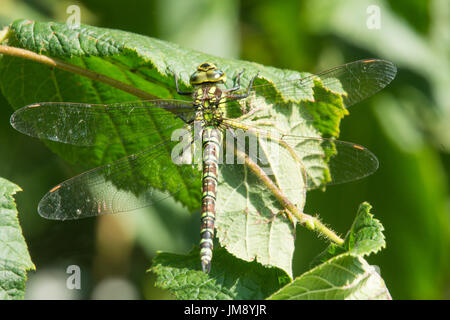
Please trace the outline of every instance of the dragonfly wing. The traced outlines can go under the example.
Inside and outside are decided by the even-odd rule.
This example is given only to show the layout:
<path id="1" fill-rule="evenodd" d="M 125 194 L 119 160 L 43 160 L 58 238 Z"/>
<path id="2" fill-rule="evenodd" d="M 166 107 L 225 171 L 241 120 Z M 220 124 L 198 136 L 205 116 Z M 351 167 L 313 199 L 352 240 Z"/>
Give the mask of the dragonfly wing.
<path id="1" fill-rule="evenodd" d="M 125 212 L 150 205 L 171 195 L 191 209 L 199 206 L 201 185 L 201 176 L 198 170 L 190 165 L 178 165 L 169 157 L 176 143 L 169 141 L 124 158 L 113 163 L 96 168 L 69 179 L 51 189 L 41 200 L 38 207 L 39 214 L 47 219 L 66 220 L 84 218 L 103 214 Z M 190 144 L 185 143 L 183 148 L 188 148 Z"/>
<path id="2" fill-rule="evenodd" d="M 323 82 L 325 86 L 331 89 L 341 86 L 345 93 L 343 96 L 346 107 L 349 107 L 371 96 L 385 87 L 394 79 L 397 70 L 394 64 L 389 61 L 374 59 L 368 60 L 361 60 L 353 62 L 322 72 L 317 75 Z"/>
<path id="3" fill-rule="evenodd" d="M 320 78 L 326 88 L 342 95 L 344 103 L 347 108 L 374 94 L 389 84 L 395 76 L 397 70 L 394 64 L 388 61 L 376 59 L 366 59 L 353 62 L 330 69 L 314 75 L 309 75 L 299 79 L 287 80 L 281 83 L 254 85 L 251 92 L 260 97 L 267 98 L 270 102 L 281 103 L 286 103 L 288 100 L 293 102 L 308 101 L 320 101 L 320 96 L 315 98 L 313 90 L 315 80 Z M 237 117 L 243 114 L 244 103 L 238 100 L 230 100 L 225 103 L 228 113 L 228 117 Z M 258 108 L 254 104 L 253 108 Z"/>
<path id="4" fill-rule="evenodd" d="M 92 146 L 102 144 L 109 144 L 122 143 L 126 141 L 133 141 L 143 136 L 169 134 L 169 130 L 183 126 L 184 122 L 193 111 L 193 105 L 190 101 L 170 100 L 151 100 L 107 105 L 99 104 L 63 103 L 52 102 L 31 104 L 16 111 L 11 117 L 11 125 L 17 130 L 28 135 L 39 138 L 81 146 Z M 167 138 L 162 135 L 162 139 Z"/>
<path id="5" fill-rule="evenodd" d="M 286 136 L 281 139 L 289 147 L 283 147 L 293 149 L 301 162 L 306 176 L 307 188 L 312 189 L 320 188 L 324 185 L 330 185 L 343 183 L 361 179 L 373 173 L 377 170 L 379 165 L 378 160 L 374 154 L 366 148 L 360 145 L 349 142 L 329 139 L 306 137 Z"/>

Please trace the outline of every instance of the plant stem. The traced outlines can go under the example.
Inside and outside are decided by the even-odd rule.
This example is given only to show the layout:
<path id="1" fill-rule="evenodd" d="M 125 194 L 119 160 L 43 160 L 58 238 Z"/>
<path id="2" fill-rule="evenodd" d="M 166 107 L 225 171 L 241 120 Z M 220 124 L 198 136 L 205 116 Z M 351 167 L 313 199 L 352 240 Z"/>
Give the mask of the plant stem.
<path id="1" fill-rule="evenodd" d="M 258 176 L 265 185 L 274 195 L 283 207 L 289 211 L 293 216 L 295 216 L 299 223 L 303 226 L 322 235 L 331 241 L 339 245 L 343 245 L 344 240 L 338 236 L 335 232 L 328 228 L 317 218 L 304 213 L 299 211 L 299 209 L 291 202 L 284 195 L 281 191 L 259 166 L 249 158 L 249 156 L 242 151 L 236 150 L 236 155 L 242 159 L 244 159 L 245 164 Z"/>
<path id="2" fill-rule="evenodd" d="M 17 57 L 22 58 L 44 64 L 63 70 L 83 76 L 93 80 L 99 81 L 121 90 L 129 93 L 141 99 L 156 99 L 156 97 L 147 92 L 141 90 L 112 78 L 87 69 L 55 59 L 27 50 L 10 46 L 0 45 L 0 54 L 4 54 Z"/>

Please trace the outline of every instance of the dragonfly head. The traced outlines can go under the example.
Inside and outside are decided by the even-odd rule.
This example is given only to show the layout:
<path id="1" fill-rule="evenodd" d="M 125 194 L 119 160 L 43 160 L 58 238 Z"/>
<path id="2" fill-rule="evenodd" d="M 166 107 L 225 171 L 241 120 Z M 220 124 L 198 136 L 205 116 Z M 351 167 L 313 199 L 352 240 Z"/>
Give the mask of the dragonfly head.
<path id="1" fill-rule="evenodd" d="M 199 85 L 209 83 L 223 83 L 226 81 L 226 77 L 225 73 L 217 68 L 213 63 L 205 62 L 198 66 L 196 71 L 191 76 L 190 81 L 191 85 Z"/>

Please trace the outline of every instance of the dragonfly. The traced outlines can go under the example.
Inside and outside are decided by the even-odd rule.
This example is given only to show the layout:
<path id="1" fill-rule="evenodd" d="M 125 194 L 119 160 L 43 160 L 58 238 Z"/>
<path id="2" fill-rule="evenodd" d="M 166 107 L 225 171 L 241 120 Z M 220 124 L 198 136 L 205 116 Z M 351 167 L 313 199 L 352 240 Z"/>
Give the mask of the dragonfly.
<path id="1" fill-rule="evenodd" d="M 362 178 L 378 170 L 378 161 L 376 156 L 364 147 L 353 143 L 322 137 L 318 134 L 296 134 L 296 130 L 291 128 L 284 132 L 271 122 L 267 110 L 275 109 L 274 105 L 298 109 L 303 107 L 283 95 L 310 92 L 319 80 L 331 87 L 340 87 L 343 105 L 347 108 L 374 94 L 389 84 L 395 76 L 396 68 L 391 62 L 377 59 L 366 59 L 345 64 L 317 74 L 313 74 L 273 84 L 269 83 L 253 84 L 260 74 L 253 75 L 246 88 L 241 88 L 241 77 L 244 71 L 238 73 L 231 88 L 224 88 L 227 75 L 213 63 L 205 62 L 200 64 L 190 78 L 191 92 L 180 91 L 177 74 L 174 75 L 176 92 L 181 96 L 189 96 L 189 99 L 159 99 L 144 101 L 109 104 L 99 104 L 56 102 L 35 103 L 22 107 L 13 113 L 10 122 L 15 129 L 29 136 L 87 148 L 102 145 L 114 149 L 132 150 L 137 141 L 144 141 L 148 146 L 112 163 L 95 168 L 67 180 L 55 186 L 43 197 L 38 206 L 38 213 L 45 218 L 61 220 L 86 218 L 109 213 L 127 212 L 143 206 L 151 205 L 169 196 L 194 200 L 186 206 L 194 206 L 201 197 L 200 255 L 201 267 L 204 273 L 210 272 L 213 250 L 218 179 L 225 134 L 235 135 L 238 130 L 258 138 L 268 139 L 287 150 L 299 165 L 303 181 L 293 186 L 283 188 L 290 194 L 320 187 L 324 185 L 342 183 Z M 192 165 L 183 165 L 179 162 L 188 150 L 193 151 L 194 142 L 201 142 L 197 149 L 201 151 L 197 169 Z M 300 121 L 302 129 L 314 125 L 314 119 Z M 318 147 L 327 143 L 332 153 L 317 152 Z M 309 166 L 303 163 L 313 153 L 318 160 Z M 320 163 L 326 166 L 318 179 L 315 171 Z M 178 140 L 173 141 L 173 132 L 182 130 Z M 236 154 L 236 147 L 228 147 L 229 152 Z M 257 154 L 256 161 L 263 161 L 262 156 Z M 243 152 L 249 152 L 249 147 L 244 147 Z M 267 113 L 261 116 L 261 109 Z M 180 140 L 185 143 L 180 147 Z M 176 146 L 178 150 L 173 157 Z"/>

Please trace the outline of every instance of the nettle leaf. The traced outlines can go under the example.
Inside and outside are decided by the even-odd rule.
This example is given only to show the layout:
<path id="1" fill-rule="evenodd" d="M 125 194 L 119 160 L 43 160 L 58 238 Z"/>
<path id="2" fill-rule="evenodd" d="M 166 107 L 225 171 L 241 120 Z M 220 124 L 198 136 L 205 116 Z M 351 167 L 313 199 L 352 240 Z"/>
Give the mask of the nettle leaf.
<path id="1" fill-rule="evenodd" d="M 190 75 L 199 64 L 209 60 L 220 67 L 229 77 L 224 87 L 231 88 L 238 73 L 245 70 L 241 78 L 241 86 L 246 87 L 253 76 L 260 74 L 254 85 L 271 84 L 260 89 L 271 92 L 266 100 L 257 102 L 261 108 L 251 115 L 238 118 L 245 125 L 310 137 L 338 137 L 340 119 L 348 113 L 343 104 L 343 90 L 336 82 L 324 83 L 319 79 L 312 80 L 309 87 L 283 87 L 282 83 L 303 77 L 308 74 L 264 66 L 250 62 L 216 57 L 159 40 L 127 32 L 82 25 L 78 30 L 61 23 L 43 23 L 20 19 L 11 25 L 5 39 L 8 45 L 34 51 L 117 80 L 146 92 L 157 98 L 181 98 L 176 94 L 174 76 L 178 75 L 182 90 L 188 91 Z M 217 205 L 217 235 L 222 245 L 234 255 L 246 261 L 255 260 L 265 265 L 278 266 L 290 275 L 295 233 L 294 227 L 284 214 L 281 206 L 271 193 L 245 165 L 223 165 L 220 169 Z M 79 75 L 15 57 L 4 55 L 0 61 L 0 83 L 2 92 L 14 108 L 42 101 L 54 101 L 96 103 L 110 103 L 136 101 L 137 97 L 126 91 Z M 131 122 L 112 117 L 104 127 L 114 129 L 112 136 L 93 147 L 86 148 L 51 142 L 45 143 L 63 158 L 86 169 L 109 163 L 169 139 L 173 130 L 184 125 L 172 115 L 158 116 L 150 116 Z M 318 187 L 330 180 L 327 159 L 336 152 L 332 145 L 326 148 L 315 140 L 307 141 L 308 147 L 298 141 L 281 141 L 289 146 L 280 148 L 280 157 L 271 151 L 279 145 L 280 141 L 259 139 L 258 143 L 265 158 L 264 168 L 280 189 L 300 210 L 304 207 L 306 187 Z M 147 183 L 157 188 L 165 181 L 170 181 L 165 190 L 191 210 L 199 208 L 201 200 L 200 172 L 193 166 L 176 166 L 171 159 L 170 143 L 146 169 L 132 170 L 133 175 L 130 179 L 135 186 Z M 131 128 L 149 127 L 160 135 L 138 136 L 132 141 L 127 141 Z M 259 99 L 257 94 L 243 103 L 252 104 L 252 99 Z M 174 125 L 168 130 L 169 116 Z M 301 154 L 293 158 L 291 151 Z M 279 103 L 279 96 L 287 103 Z M 175 186 L 184 187 L 180 192 Z"/>
<path id="2" fill-rule="evenodd" d="M 237 259 L 223 249 L 214 250 L 214 262 L 211 271 L 208 275 L 198 269 L 199 253 L 198 248 L 192 251 L 187 255 L 180 255 L 165 253 L 160 253 L 153 259 L 153 266 L 149 271 L 154 272 L 157 276 L 156 286 L 167 290 L 173 294 L 177 299 L 201 299 L 199 300 L 234 299 L 244 300 L 247 299 L 263 299 L 289 281 L 289 277 L 282 271 L 276 268 L 266 268 L 255 262 L 250 263 Z"/>
<path id="3" fill-rule="evenodd" d="M 318 258 L 322 263 L 303 274 L 287 285 L 269 297 L 269 299 L 372 299 L 391 299 L 390 294 L 382 278 L 374 266 L 369 265 L 363 257 L 380 250 L 385 247 L 384 235 L 382 233 L 383 227 L 379 221 L 374 219 L 370 211 L 371 207 L 367 202 L 360 205 L 356 219 L 347 235 L 343 246 L 332 245 Z"/>
<path id="4" fill-rule="evenodd" d="M 0 300 L 11 299 L 23 299 L 25 292 L 26 271 L 36 269 L 31 260 L 22 232 L 17 215 L 18 214 L 13 196 L 17 191 L 22 191 L 19 187 L 0 177 Z"/>
<path id="5" fill-rule="evenodd" d="M 316 265 L 340 254 L 345 253 L 357 256 L 364 256 L 376 253 L 386 247 L 384 233 L 383 235 L 384 228 L 378 220 L 374 218 L 370 211 L 372 207 L 369 203 L 365 202 L 360 205 L 360 206 L 356 217 L 351 228 L 344 239 L 344 243 L 341 247 L 335 244 L 330 244 L 326 250 L 316 257 L 312 263 L 312 265 Z"/>
<path id="6" fill-rule="evenodd" d="M 389 292 L 382 278 L 377 272 L 375 267 L 370 265 L 361 256 L 339 255 L 318 266 L 295 279 L 294 281 L 269 297 L 270 300 L 345 300 L 391 299 Z"/>
<path id="7" fill-rule="evenodd" d="M 216 226 L 216 235 L 224 247 L 238 258 L 248 261 L 256 260 L 265 265 L 276 266 L 282 269 L 291 276 L 292 270 L 292 256 L 294 251 L 295 229 L 291 222 L 286 218 L 278 201 L 260 181 L 258 177 L 254 174 L 244 165 L 223 165 L 220 171 L 221 175 L 218 190 Z"/>
<path id="8" fill-rule="evenodd" d="M 281 299 L 391 299 L 390 294 L 383 280 L 377 271 L 376 267 L 369 265 L 363 256 L 376 252 L 384 247 L 383 226 L 370 213 L 370 205 L 364 202 L 360 207 L 356 218 L 346 238 L 346 243 L 345 247 L 330 246 L 334 251 L 330 250 L 327 260 L 290 282 L 290 276 L 280 269 L 264 267 L 255 262 L 245 262 L 234 257 L 222 248 L 215 251 L 214 261 L 210 274 L 203 274 L 198 267 L 198 249 L 192 251 L 189 256 L 161 253 L 154 259 L 154 265 L 151 270 L 157 274 L 157 286 L 168 290 L 179 299 L 261 299 L 267 297 L 274 300 Z"/>

